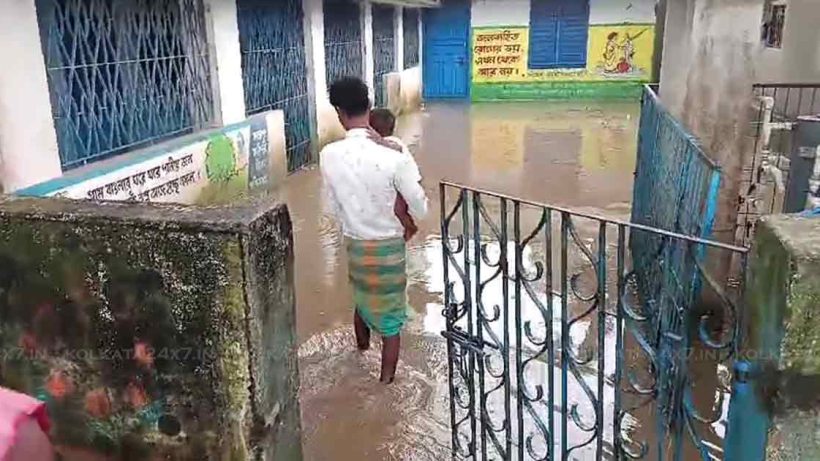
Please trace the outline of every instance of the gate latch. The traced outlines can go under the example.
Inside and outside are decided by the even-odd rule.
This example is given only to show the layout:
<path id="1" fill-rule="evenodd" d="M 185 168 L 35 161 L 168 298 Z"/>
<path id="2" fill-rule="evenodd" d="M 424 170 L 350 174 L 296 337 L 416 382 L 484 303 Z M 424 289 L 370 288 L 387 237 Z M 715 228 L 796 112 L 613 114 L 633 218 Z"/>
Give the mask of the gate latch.
<path id="1" fill-rule="evenodd" d="M 499 350 L 498 346 L 469 334 L 459 327 L 454 326 L 441 333 L 443 337 L 456 343 L 463 348 L 468 350 L 482 357 L 489 355 L 484 349 L 487 348 Z"/>

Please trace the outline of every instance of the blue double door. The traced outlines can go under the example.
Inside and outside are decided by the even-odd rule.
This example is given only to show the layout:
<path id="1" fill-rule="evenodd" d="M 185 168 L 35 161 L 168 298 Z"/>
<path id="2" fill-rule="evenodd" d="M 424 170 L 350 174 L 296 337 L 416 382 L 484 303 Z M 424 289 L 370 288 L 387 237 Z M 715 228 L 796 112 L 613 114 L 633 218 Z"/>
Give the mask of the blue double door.
<path id="1" fill-rule="evenodd" d="M 464 99 L 470 96 L 470 26 L 471 0 L 444 0 L 440 8 L 426 9 L 424 13 L 424 62 L 423 67 L 424 95 L 426 99 Z"/>

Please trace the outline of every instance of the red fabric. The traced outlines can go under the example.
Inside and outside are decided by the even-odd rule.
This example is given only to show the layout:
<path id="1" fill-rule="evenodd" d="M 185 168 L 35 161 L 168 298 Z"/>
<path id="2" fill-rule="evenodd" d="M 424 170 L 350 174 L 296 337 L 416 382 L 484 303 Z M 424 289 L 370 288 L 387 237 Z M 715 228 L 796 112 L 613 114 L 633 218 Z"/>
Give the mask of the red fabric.
<path id="1" fill-rule="evenodd" d="M 37 399 L 0 387 L 0 460 L 4 460 L 17 437 L 19 428 L 30 418 L 35 419 L 44 433 L 49 434 L 50 424 L 45 404 Z"/>

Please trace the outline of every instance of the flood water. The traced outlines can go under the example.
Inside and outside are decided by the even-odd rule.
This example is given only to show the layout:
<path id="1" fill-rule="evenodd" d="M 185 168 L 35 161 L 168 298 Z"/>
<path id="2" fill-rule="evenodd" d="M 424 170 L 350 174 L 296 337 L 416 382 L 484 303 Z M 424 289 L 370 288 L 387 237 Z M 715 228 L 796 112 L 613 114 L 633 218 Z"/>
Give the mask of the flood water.
<path id="1" fill-rule="evenodd" d="M 295 238 L 297 318 L 305 456 L 306 460 L 438 460 L 450 458 L 450 428 L 446 344 L 440 333 L 444 326 L 439 197 L 438 182 L 443 179 L 546 203 L 569 206 L 587 212 L 621 219 L 628 218 L 635 158 L 639 106 L 635 103 L 540 103 L 436 104 L 400 120 L 399 134 L 410 146 L 420 166 L 431 205 L 430 215 L 419 224 L 420 233 L 409 246 L 408 263 L 411 316 L 402 338 L 402 355 L 396 382 L 389 387 L 378 384 L 380 352 L 377 339 L 368 353 L 356 352 L 351 325 L 352 312 L 342 240 L 334 224 L 325 216 L 321 180 L 316 168 L 289 176 L 283 191 L 293 217 Z M 583 341 L 584 331 L 579 331 L 578 343 Z"/>

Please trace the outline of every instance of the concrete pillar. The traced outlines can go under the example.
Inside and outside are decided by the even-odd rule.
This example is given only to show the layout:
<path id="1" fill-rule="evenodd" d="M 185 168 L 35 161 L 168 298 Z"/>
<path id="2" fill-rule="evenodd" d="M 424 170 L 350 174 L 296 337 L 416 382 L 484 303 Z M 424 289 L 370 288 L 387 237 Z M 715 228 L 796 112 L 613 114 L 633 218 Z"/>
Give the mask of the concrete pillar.
<path id="1" fill-rule="evenodd" d="M 0 68 L 0 192 L 9 192 L 59 176 L 62 172 L 48 84 L 34 0 L 2 0 L 0 6 L 0 62 L 5 63 Z"/>
<path id="2" fill-rule="evenodd" d="M 743 169 L 750 154 L 746 140 L 751 124 L 752 85 L 756 82 L 756 68 L 761 49 L 760 32 L 763 4 L 761 0 L 735 0 L 723 2 L 708 0 L 669 0 L 667 4 L 666 23 L 660 94 L 662 101 L 669 109 L 699 140 L 708 156 L 721 166 L 722 179 L 718 211 L 715 222 L 714 239 L 733 243 Z M 728 269 L 725 260 L 718 272 Z"/>
<path id="3" fill-rule="evenodd" d="M 820 317 L 816 314 L 820 301 L 820 219 L 803 218 L 782 215 L 765 217 L 756 229 L 745 299 L 747 304 L 740 307 L 746 323 L 746 336 L 740 357 L 749 360 L 745 379 L 754 387 L 747 393 L 752 402 L 736 402 L 733 394 L 730 411 L 738 414 L 729 423 L 727 444 L 733 449 L 738 446 L 738 455 L 725 458 L 729 460 L 797 460 L 820 459 L 820 401 L 817 397 L 817 389 L 820 384 Z"/>
<path id="4" fill-rule="evenodd" d="M 363 53 L 362 53 L 364 64 L 365 81 L 370 89 L 371 100 L 375 93 L 374 92 L 375 66 L 374 57 L 374 41 L 373 28 L 372 5 L 369 0 L 365 0 L 361 3 L 362 13 L 362 25 Z"/>
<path id="5" fill-rule="evenodd" d="M 404 33 L 403 16 L 404 7 L 399 6 L 395 8 L 395 20 L 394 22 L 395 28 L 394 36 L 395 50 L 396 68 L 398 72 L 404 71 Z"/>
<path id="6" fill-rule="evenodd" d="M 243 121 L 246 117 L 245 99 L 241 60 L 241 53 L 238 27 L 236 2 L 232 0 L 205 0 L 207 20 L 209 47 L 211 55 L 215 112 L 217 116 L 217 122 L 223 125 L 227 125 Z"/>
<path id="7" fill-rule="evenodd" d="M 310 104 L 309 108 L 311 121 L 311 137 L 314 154 L 319 144 L 319 125 L 320 101 L 326 105 L 330 105 L 327 101 L 327 86 L 324 39 L 323 0 L 302 0 L 303 16 L 303 23 L 308 91 Z"/>

